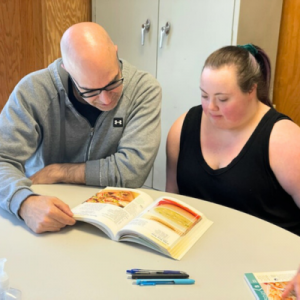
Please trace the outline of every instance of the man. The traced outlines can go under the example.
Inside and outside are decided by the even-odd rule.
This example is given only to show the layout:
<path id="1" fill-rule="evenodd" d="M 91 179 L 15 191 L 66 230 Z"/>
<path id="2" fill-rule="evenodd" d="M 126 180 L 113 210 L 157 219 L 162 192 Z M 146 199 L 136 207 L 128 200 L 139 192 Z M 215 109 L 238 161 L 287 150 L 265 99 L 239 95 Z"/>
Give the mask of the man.
<path id="1" fill-rule="evenodd" d="M 149 74 L 139 71 L 127 62 L 118 59 L 117 48 L 112 42 L 105 30 L 97 24 L 89 22 L 72 25 L 64 34 L 61 40 L 62 59 L 58 59 L 45 69 L 29 74 L 20 81 L 12 93 L 0 116 L 0 206 L 26 221 L 27 226 L 37 233 L 48 231 L 58 231 L 63 227 L 75 224 L 70 207 L 57 198 L 34 194 L 30 188 L 31 184 L 71 183 L 101 186 L 141 187 L 150 171 L 159 147 L 160 137 L 160 122 L 161 88 L 155 79 Z"/>

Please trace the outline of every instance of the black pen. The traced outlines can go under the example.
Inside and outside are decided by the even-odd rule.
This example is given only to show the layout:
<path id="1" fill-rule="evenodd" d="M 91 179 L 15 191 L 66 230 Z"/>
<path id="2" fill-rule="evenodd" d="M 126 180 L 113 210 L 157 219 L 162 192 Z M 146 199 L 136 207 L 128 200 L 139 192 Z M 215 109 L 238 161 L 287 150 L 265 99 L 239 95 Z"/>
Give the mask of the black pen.
<path id="1" fill-rule="evenodd" d="M 170 274 L 185 273 L 185 272 L 174 270 L 158 270 L 142 269 L 129 269 L 131 270 L 126 270 L 126 273 L 132 274 L 137 273 L 147 273 L 145 274 L 152 273 L 161 273 Z"/>
<path id="2" fill-rule="evenodd" d="M 128 278 L 135 279 L 162 279 L 166 278 L 182 279 L 190 277 L 188 276 L 190 275 L 186 273 L 181 271 L 175 272 L 156 271 L 151 271 L 145 272 L 137 272 L 132 274 L 128 276 Z"/>

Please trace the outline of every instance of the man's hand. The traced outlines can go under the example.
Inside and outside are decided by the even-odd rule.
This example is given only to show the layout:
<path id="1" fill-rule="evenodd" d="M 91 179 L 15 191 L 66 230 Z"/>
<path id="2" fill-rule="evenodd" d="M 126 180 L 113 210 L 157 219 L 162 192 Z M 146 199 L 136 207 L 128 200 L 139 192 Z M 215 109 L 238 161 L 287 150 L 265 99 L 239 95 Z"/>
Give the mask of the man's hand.
<path id="1" fill-rule="evenodd" d="M 58 231 L 67 225 L 74 225 L 76 221 L 72 216 L 74 216 L 68 205 L 63 202 L 57 198 L 48 196 L 30 196 L 23 202 L 21 206 L 19 211 L 19 215 L 23 218 L 28 227 L 36 233 L 40 233 L 48 231 Z"/>
<path id="2" fill-rule="evenodd" d="M 64 183 L 85 184 L 85 163 L 81 163 L 79 164 L 52 164 L 47 166 L 36 173 L 32 176 L 30 178 L 33 184 L 43 184 Z"/>
<path id="3" fill-rule="evenodd" d="M 296 299 L 299 300 L 300 300 L 300 268 L 299 268 L 297 273 L 290 283 L 289 283 L 285 289 L 284 293 L 282 295 L 282 299 L 286 299 L 292 291 L 295 291 Z"/>

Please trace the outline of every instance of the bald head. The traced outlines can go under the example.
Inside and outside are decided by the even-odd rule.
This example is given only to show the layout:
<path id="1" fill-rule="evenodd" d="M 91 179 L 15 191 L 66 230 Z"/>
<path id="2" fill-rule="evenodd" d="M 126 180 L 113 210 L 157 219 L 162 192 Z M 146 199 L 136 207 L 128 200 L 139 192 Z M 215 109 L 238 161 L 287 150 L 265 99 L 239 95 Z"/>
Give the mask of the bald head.
<path id="1" fill-rule="evenodd" d="M 85 82 L 93 76 L 97 77 L 99 81 L 104 78 L 110 75 L 110 70 L 115 68 L 118 63 L 116 54 L 117 52 L 116 47 L 113 43 L 105 30 L 98 24 L 91 22 L 83 22 L 74 25 L 67 29 L 61 40 L 61 51 L 64 68 L 77 79 L 80 77 L 80 82 Z"/>

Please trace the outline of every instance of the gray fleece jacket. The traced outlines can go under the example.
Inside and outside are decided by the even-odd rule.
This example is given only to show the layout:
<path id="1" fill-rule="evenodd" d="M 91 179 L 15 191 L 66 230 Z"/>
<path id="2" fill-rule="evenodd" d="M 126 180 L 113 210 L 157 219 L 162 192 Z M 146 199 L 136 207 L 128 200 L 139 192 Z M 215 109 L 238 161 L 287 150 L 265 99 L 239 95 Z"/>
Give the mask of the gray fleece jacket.
<path id="1" fill-rule="evenodd" d="M 14 89 L 0 115 L 0 206 L 14 214 L 18 217 L 18 211 L 21 204 L 27 197 L 34 194 L 30 188 L 31 184 L 29 177 L 49 164 L 58 163 L 81 163 L 86 162 L 86 184 L 97 186 L 117 186 L 137 188 L 142 186 L 150 171 L 157 153 L 160 141 L 160 126 L 161 88 L 157 81 L 149 74 L 138 70 L 123 59 L 123 67 L 122 71 L 124 79 L 123 93 L 117 105 L 113 110 L 101 113 L 93 129 L 89 122 L 76 111 L 68 97 L 68 75 L 60 66 L 62 62 L 59 58 L 47 68 L 30 74 L 23 78 Z"/>

